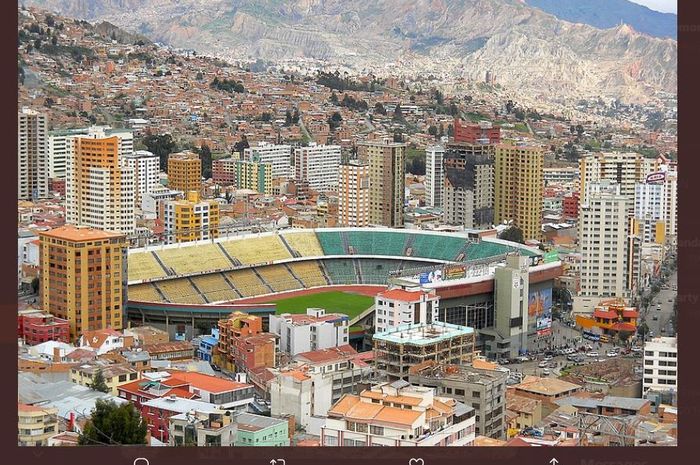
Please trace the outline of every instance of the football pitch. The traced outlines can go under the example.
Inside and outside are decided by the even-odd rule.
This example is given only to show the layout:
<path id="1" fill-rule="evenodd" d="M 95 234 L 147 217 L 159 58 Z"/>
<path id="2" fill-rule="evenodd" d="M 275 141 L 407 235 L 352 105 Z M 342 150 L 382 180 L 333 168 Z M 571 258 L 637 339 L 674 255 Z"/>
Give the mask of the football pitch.
<path id="1" fill-rule="evenodd" d="M 348 315 L 351 319 L 358 315 L 374 304 L 374 298 L 364 295 L 346 292 L 335 291 L 298 296 L 284 299 L 269 301 L 277 304 L 277 314 L 288 313 L 298 313 L 305 314 L 307 308 L 324 308 L 327 313 L 331 313 L 336 312 Z"/>

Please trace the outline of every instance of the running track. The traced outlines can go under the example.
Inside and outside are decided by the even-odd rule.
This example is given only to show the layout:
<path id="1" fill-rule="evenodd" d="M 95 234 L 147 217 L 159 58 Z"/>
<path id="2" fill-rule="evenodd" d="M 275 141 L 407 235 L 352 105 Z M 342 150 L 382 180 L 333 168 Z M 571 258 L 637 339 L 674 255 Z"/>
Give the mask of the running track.
<path id="1" fill-rule="evenodd" d="M 229 303 L 239 304 L 262 303 L 271 302 L 298 296 L 322 293 L 336 291 L 355 293 L 373 297 L 381 291 L 386 289 L 386 286 L 378 285 L 335 285 L 329 286 L 276 293 L 274 295 L 270 295 L 237 299 Z"/>

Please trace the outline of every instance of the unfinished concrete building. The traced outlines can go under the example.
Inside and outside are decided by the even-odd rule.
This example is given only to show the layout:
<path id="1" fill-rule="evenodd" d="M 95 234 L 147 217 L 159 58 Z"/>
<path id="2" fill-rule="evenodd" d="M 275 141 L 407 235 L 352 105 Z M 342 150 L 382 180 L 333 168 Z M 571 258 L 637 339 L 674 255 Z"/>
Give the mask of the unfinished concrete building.
<path id="1" fill-rule="evenodd" d="M 402 325 L 385 332 L 375 334 L 373 338 L 375 369 L 378 380 L 384 380 L 393 381 L 399 379 L 407 380 L 410 368 L 429 360 L 433 360 L 456 365 L 468 364 L 472 361 L 474 352 L 475 334 L 473 328 L 440 322 L 414 324 Z"/>

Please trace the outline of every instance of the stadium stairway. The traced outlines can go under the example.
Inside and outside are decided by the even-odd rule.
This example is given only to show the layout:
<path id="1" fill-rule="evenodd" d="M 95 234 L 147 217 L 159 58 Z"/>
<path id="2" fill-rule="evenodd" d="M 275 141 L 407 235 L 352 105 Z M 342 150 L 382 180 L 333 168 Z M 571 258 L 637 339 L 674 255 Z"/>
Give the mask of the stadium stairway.
<path id="1" fill-rule="evenodd" d="M 315 261 L 317 262 L 322 273 L 328 285 L 332 285 L 332 283 L 328 273 L 328 270 L 326 268 L 323 260 L 319 260 Z"/>
<path id="2" fill-rule="evenodd" d="M 351 252 L 351 247 L 350 249 L 349 241 L 347 235 L 345 231 L 342 231 L 338 234 L 340 234 L 343 246 L 345 253 L 350 254 L 355 252 Z"/>
<path id="3" fill-rule="evenodd" d="M 196 291 L 202 296 L 206 303 L 210 303 L 210 301 L 205 293 L 199 288 L 191 277 L 186 278 L 191 284 Z"/>
<path id="4" fill-rule="evenodd" d="M 224 247 L 223 247 L 221 243 L 217 243 L 218 246 L 223 253 L 229 260 L 229 261 L 236 266 L 241 266 L 242 264 L 237 258 L 230 256 Z"/>
<path id="5" fill-rule="evenodd" d="M 167 302 L 168 300 L 164 293 L 163 292 L 158 286 L 156 282 L 155 282 L 153 283 L 152 283 L 158 294 L 160 295 L 163 302 Z"/>
<path id="6" fill-rule="evenodd" d="M 301 254 L 291 247 L 284 236 L 285 235 L 279 234 L 278 236 L 283 244 L 294 258 L 296 258 L 301 257 Z"/>
<path id="7" fill-rule="evenodd" d="M 409 256 L 411 251 L 412 251 L 413 244 L 415 240 L 415 234 L 409 234 L 405 245 L 403 254 L 407 256 Z"/>
<path id="8" fill-rule="evenodd" d="M 233 290 L 238 296 L 240 298 L 244 297 L 242 295 L 225 273 L 221 273 L 221 275 L 227 283 Z"/>
<path id="9" fill-rule="evenodd" d="M 260 274 L 257 270 L 256 267 L 251 267 L 250 269 L 257 277 L 266 288 L 269 289 L 270 293 L 275 293 L 275 291 Z"/>
<path id="10" fill-rule="evenodd" d="M 354 259 L 352 260 L 356 275 L 358 276 L 358 283 L 360 284 L 364 283 L 363 275 L 362 274 L 360 265 L 358 259 Z"/>
<path id="11" fill-rule="evenodd" d="M 302 289 L 306 288 L 306 286 L 302 280 L 295 274 L 289 265 L 285 263 L 286 264 L 283 264 L 284 267 L 299 284 Z"/>
<path id="12" fill-rule="evenodd" d="M 161 259 L 155 251 L 154 251 L 150 253 L 152 253 L 156 260 L 159 264 L 165 271 L 168 275 L 175 276 L 176 274 L 174 270 L 166 265 Z"/>

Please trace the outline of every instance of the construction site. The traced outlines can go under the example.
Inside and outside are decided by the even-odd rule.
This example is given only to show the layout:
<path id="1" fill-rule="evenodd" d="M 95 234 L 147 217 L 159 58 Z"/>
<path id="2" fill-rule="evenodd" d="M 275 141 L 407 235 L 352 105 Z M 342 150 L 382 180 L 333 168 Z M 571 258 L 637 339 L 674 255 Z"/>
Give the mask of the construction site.
<path id="1" fill-rule="evenodd" d="M 374 335 L 373 341 L 375 368 L 378 379 L 390 381 L 401 379 L 407 380 L 410 368 L 430 360 L 434 360 L 442 363 L 460 365 L 471 363 L 474 356 L 475 334 L 472 328 L 439 322 L 428 324 L 417 324 L 403 325 L 391 330 Z"/>

